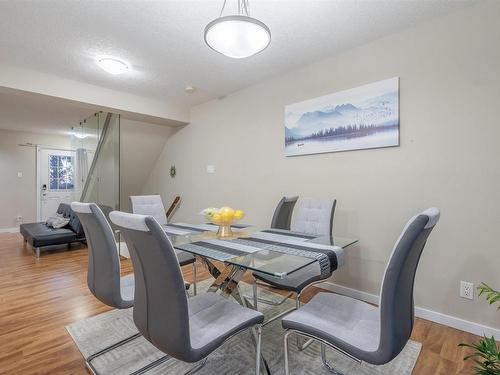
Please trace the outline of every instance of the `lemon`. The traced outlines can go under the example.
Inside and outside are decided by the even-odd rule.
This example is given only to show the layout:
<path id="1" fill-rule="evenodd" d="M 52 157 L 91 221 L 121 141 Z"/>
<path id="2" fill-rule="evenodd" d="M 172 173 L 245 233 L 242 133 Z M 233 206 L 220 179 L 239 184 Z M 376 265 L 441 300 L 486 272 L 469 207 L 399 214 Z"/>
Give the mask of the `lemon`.
<path id="1" fill-rule="evenodd" d="M 223 214 L 226 213 L 232 213 L 230 214 L 234 213 L 234 211 L 231 207 L 225 206 L 219 209 L 219 213 Z"/>
<path id="2" fill-rule="evenodd" d="M 227 212 L 222 212 L 221 215 L 222 220 L 225 224 L 229 224 L 233 221 L 234 217 L 234 212 L 229 212 L 225 211 Z"/>
<path id="3" fill-rule="evenodd" d="M 245 214 L 246 213 L 242 210 L 237 209 L 237 210 L 234 211 L 234 218 L 238 220 L 242 218 Z"/>
<path id="4" fill-rule="evenodd" d="M 211 217 L 212 221 L 216 224 L 219 224 L 220 221 L 221 223 L 222 215 L 219 213 L 214 213 Z"/>

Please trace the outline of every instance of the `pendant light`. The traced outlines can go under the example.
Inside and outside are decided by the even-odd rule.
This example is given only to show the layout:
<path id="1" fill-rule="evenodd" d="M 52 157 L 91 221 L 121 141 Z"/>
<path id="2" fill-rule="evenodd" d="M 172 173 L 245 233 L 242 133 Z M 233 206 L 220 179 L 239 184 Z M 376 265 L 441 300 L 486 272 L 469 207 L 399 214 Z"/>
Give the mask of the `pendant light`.
<path id="1" fill-rule="evenodd" d="M 249 16 L 249 11 L 248 0 L 236 0 L 238 3 L 238 15 L 222 16 L 227 0 L 224 0 L 223 6 L 219 17 L 211 22 L 206 26 L 204 35 L 206 44 L 214 50 L 226 56 L 237 59 L 249 57 L 264 50 L 270 44 L 271 36 L 269 28 L 262 22 Z"/>

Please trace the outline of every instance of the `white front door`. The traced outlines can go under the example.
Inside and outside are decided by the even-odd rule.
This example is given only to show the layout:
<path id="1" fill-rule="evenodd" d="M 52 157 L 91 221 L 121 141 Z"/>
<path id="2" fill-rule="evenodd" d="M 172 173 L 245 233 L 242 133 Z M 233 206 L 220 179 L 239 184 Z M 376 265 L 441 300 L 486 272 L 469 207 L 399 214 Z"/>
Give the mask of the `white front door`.
<path id="1" fill-rule="evenodd" d="M 74 199 L 74 175 L 75 151 L 66 151 L 62 150 L 37 148 L 37 173 L 38 207 L 38 216 L 39 221 L 45 221 L 49 217 L 54 216 L 60 203 L 71 203 Z"/>

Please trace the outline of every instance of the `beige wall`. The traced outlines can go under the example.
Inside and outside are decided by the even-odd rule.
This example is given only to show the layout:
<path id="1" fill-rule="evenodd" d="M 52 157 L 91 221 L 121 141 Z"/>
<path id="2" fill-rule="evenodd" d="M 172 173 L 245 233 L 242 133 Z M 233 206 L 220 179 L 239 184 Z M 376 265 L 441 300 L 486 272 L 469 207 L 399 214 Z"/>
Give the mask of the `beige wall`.
<path id="1" fill-rule="evenodd" d="M 194 108 L 191 114 L 191 124 L 171 135 L 146 187 L 145 192 L 160 191 L 168 202 L 178 193 L 184 200 L 174 220 L 202 220 L 197 214 L 203 207 L 227 204 L 248 211 L 246 222 L 268 226 L 277 201 L 285 194 L 298 194 L 303 197 L 334 197 L 338 200 L 334 231 L 336 235 L 357 237 L 360 243 L 348 249 L 347 264 L 334 275 L 334 282 L 377 295 L 385 266 L 394 243 L 406 221 L 414 214 L 430 206 L 438 206 L 442 211 L 441 220 L 431 237 L 423 255 L 416 281 L 416 302 L 418 306 L 493 327 L 500 327 L 498 312 L 482 300 L 469 301 L 459 298 L 459 280 L 485 281 L 500 288 L 500 251 L 497 231 L 500 226 L 500 126 L 498 114 L 500 99 L 500 2 L 489 2 L 402 32 L 249 88 Z M 395 76 L 400 76 L 401 147 L 345 152 L 288 158 L 284 156 L 283 110 L 284 105 Z M 170 164 L 177 165 L 177 177 L 170 179 L 168 171 Z M 216 174 L 206 174 L 207 163 L 216 165 Z"/>
<path id="2" fill-rule="evenodd" d="M 142 194 L 144 186 L 162 150 L 169 135 L 174 130 L 171 127 L 135 121 L 121 118 L 120 125 L 120 188 L 120 206 L 123 211 L 130 211 L 130 205 L 129 196 Z"/>
<path id="3" fill-rule="evenodd" d="M 40 144 L 65 148 L 70 148 L 70 136 L 51 135 L 5 130 L 0 130 L 0 173 L 1 177 L 0 192 L 0 229 L 15 228 L 18 224 L 16 219 L 18 215 L 23 216 L 23 222 L 31 222 L 36 221 L 36 172 L 35 147 L 19 147 L 18 144 L 27 143 Z M 121 190 L 121 206 L 123 210 L 129 210 L 129 195 L 142 194 L 144 185 L 163 148 L 168 137 L 172 131 L 171 127 L 122 119 L 121 124 L 120 156 L 121 170 L 120 176 Z M 17 172 L 23 172 L 23 178 L 17 178 Z M 107 160 L 114 161 L 111 156 Z"/>
<path id="4" fill-rule="evenodd" d="M 65 136 L 34 134 L 34 133 L 0 130 L 0 174 L 1 178 L 0 189 L 0 229 L 11 228 L 17 227 L 18 224 L 16 219 L 19 214 L 23 217 L 23 222 L 31 222 L 36 221 L 37 217 L 36 192 L 36 169 L 35 148 L 31 147 L 21 147 L 17 144 L 29 143 L 66 148 L 70 147 L 70 136 Z M 17 172 L 22 172 L 23 176 L 21 179 L 17 177 Z"/>

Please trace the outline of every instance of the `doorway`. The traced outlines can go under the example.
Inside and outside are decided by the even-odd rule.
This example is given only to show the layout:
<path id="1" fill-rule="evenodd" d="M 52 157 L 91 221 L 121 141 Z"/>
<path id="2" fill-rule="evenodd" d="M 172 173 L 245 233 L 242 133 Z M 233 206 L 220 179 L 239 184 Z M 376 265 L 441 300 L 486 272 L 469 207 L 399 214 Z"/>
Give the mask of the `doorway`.
<path id="1" fill-rule="evenodd" d="M 71 203 L 75 197 L 75 152 L 66 150 L 37 147 L 37 206 L 38 220 L 44 222 L 51 216 L 55 216 L 58 207 L 60 203 Z"/>

